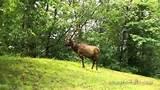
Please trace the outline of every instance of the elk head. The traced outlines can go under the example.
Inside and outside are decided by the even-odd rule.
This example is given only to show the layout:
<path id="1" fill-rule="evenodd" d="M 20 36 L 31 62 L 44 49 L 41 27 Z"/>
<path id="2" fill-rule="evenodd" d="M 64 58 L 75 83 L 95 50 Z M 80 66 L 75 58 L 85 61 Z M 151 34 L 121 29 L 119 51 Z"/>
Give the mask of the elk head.
<path id="1" fill-rule="evenodd" d="M 65 46 L 68 46 L 69 47 L 73 45 L 73 40 L 71 39 L 67 40 L 65 40 Z"/>
<path id="2" fill-rule="evenodd" d="M 75 35 L 73 33 L 72 35 L 68 34 L 65 36 L 65 46 L 70 47 L 71 47 L 76 44 L 75 39 Z"/>

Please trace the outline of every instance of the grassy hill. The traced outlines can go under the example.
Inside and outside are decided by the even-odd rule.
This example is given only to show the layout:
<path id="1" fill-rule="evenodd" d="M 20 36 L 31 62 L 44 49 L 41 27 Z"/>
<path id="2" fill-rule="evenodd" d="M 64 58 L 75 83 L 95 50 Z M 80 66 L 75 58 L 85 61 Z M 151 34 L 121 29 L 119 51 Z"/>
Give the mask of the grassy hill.
<path id="1" fill-rule="evenodd" d="M 81 64 L 77 62 L 62 61 L 58 60 L 49 59 L 29 58 L 14 57 L 0 56 L 0 90 L 160 90 L 160 80 L 155 79 L 142 76 L 125 73 L 115 71 L 107 69 L 101 68 L 100 67 L 98 71 L 90 69 L 91 65 L 86 65 L 85 69 L 81 68 Z"/>

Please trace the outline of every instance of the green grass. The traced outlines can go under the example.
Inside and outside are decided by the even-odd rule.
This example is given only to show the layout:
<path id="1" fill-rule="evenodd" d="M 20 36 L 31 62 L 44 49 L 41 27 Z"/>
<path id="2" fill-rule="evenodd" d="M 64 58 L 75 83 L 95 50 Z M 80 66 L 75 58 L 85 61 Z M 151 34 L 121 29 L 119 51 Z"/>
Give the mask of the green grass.
<path id="1" fill-rule="evenodd" d="M 30 58 L 12 57 L 4 56 L 0 56 L 0 90 L 160 90 L 160 80 L 142 76 L 132 74 L 119 72 L 107 69 L 101 68 L 100 67 L 98 71 L 90 69 L 92 65 L 88 64 L 87 64 L 85 69 L 81 67 L 81 63 L 75 62 L 64 61 L 49 59 Z"/>

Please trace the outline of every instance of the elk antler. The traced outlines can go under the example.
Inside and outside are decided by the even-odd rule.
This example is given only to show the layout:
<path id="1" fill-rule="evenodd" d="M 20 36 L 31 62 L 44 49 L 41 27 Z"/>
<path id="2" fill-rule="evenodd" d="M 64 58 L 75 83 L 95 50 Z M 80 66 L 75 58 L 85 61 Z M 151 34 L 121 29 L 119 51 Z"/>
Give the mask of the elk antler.
<path id="1" fill-rule="evenodd" d="M 66 36 L 65 40 L 74 40 L 77 36 L 78 33 L 80 29 L 80 25 L 75 25 L 77 26 L 73 28 L 69 28 L 73 30 L 70 30 L 67 34 L 66 32 Z"/>

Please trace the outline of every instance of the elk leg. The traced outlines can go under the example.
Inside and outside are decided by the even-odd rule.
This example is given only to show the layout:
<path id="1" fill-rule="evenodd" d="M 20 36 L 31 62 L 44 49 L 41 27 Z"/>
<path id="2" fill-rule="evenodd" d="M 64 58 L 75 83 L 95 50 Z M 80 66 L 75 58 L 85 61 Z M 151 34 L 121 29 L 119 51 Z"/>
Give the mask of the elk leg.
<path id="1" fill-rule="evenodd" d="M 93 57 L 92 61 L 93 60 L 92 70 L 93 69 L 95 62 L 96 64 L 96 70 L 98 70 L 98 61 L 97 57 Z"/>
<path id="2" fill-rule="evenodd" d="M 98 60 L 94 61 L 96 62 L 96 70 L 98 70 Z"/>
<path id="3" fill-rule="evenodd" d="M 84 62 L 84 58 L 85 57 L 81 56 L 80 57 L 82 61 L 82 67 L 85 68 Z"/>
<path id="4" fill-rule="evenodd" d="M 95 62 L 95 60 L 93 60 L 92 68 L 90 69 L 93 69 Z"/>
<path id="5" fill-rule="evenodd" d="M 95 58 L 96 66 L 96 70 L 98 70 L 98 57 Z"/>

